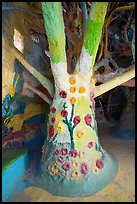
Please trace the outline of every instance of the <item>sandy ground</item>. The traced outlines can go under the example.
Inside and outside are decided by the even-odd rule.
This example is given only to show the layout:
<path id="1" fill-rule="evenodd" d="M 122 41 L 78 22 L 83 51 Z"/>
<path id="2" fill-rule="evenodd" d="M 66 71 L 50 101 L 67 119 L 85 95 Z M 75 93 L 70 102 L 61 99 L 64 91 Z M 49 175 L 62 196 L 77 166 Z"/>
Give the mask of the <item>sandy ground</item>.
<path id="1" fill-rule="evenodd" d="M 115 154 L 118 160 L 119 165 L 119 169 L 117 174 L 115 178 L 112 183 L 111 183 L 102 190 L 94 195 L 95 196 L 80 198 L 71 198 L 54 196 L 50 194 L 44 190 L 40 188 L 32 187 L 27 188 L 22 192 L 19 193 L 12 199 L 9 201 L 16 202 L 135 202 L 135 141 L 133 137 L 132 138 L 128 137 L 127 139 L 122 137 L 123 138 L 118 138 L 114 136 L 110 135 L 110 128 L 103 127 L 99 129 L 100 140 L 103 147 L 108 150 Z M 128 123 L 132 124 L 132 128 L 133 127 L 134 119 L 134 115 L 135 115 L 134 111 L 130 112 L 127 118 L 129 122 Z"/>

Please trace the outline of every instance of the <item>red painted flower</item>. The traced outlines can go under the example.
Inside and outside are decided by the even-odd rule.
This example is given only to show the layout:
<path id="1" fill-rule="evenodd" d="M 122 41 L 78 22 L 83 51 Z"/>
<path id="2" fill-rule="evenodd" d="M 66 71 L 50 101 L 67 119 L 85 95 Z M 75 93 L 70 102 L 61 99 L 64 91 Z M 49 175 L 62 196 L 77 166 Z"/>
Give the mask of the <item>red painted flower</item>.
<path id="1" fill-rule="evenodd" d="M 62 168 L 66 171 L 68 171 L 69 170 L 71 166 L 70 167 L 70 163 L 66 163 L 64 164 L 63 164 Z"/>
<path id="2" fill-rule="evenodd" d="M 52 124 L 49 129 L 49 135 L 51 138 L 54 134 L 54 128 Z"/>
<path id="3" fill-rule="evenodd" d="M 61 98 L 67 98 L 67 92 L 63 90 L 63 92 L 62 90 L 59 94 Z"/>
<path id="4" fill-rule="evenodd" d="M 64 162 L 64 158 L 63 157 L 59 157 L 58 160 L 59 162 L 63 163 Z"/>
<path id="5" fill-rule="evenodd" d="M 51 108 L 51 112 L 54 113 L 56 112 L 56 108 L 54 106 Z"/>
<path id="6" fill-rule="evenodd" d="M 65 109 L 61 111 L 61 115 L 64 117 L 67 117 L 68 114 L 67 109 L 66 111 Z"/>
<path id="7" fill-rule="evenodd" d="M 94 145 L 94 144 L 91 140 L 88 144 L 88 148 L 92 148 Z"/>
<path id="8" fill-rule="evenodd" d="M 73 120 L 73 122 L 75 125 L 79 124 L 81 120 L 80 116 L 75 116 Z"/>
<path id="9" fill-rule="evenodd" d="M 59 155 L 60 154 L 60 150 L 58 149 L 56 149 L 55 152 L 56 155 Z"/>
<path id="10" fill-rule="evenodd" d="M 87 174 L 89 171 L 88 165 L 84 162 L 81 164 L 81 170 L 83 174 Z"/>
<path id="11" fill-rule="evenodd" d="M 96 166 L 100 169 L 102 169 L 104 166 L 104 162 L 101 160 L 97 160 L 96 162 Z"/>
<path id="12" fill-rule="evenodd" d="M 71 156 L 75 158 L 76 157 L 78 156 L 78 151 L 76 150 L 72 150 L 71 155 Z"/>
<path id="13" fill-rule="evenodd" d="M 84 118 L 86 124 L 89 125 L 91 124 L 92 118 L 91 114 L 87 114 Z"/>
<path id="14" fill-rule="evenodd" d="M 51 120 L 52 122 L 53 124 L 56 120 L 55 116 L 54 118 L 53 116 Z"/>
<path id="15" fill-rule="evenodd" d="M 67 155 L 68 153 L 68 149 L 66 148 L 62 148 L 62 155 Z"/>

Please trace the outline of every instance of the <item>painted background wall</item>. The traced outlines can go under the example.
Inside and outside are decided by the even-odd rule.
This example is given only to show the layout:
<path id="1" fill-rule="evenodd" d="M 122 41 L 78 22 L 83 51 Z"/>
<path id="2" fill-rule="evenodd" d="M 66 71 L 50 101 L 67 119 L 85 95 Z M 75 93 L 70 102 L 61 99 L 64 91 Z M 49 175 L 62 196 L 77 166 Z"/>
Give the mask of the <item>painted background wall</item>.
<path id="1" fill-rule="evenodd" d="M 39 71 L 44 75 L 46 72 L 46 77 L 52 80 L 52 76 L 50 71 L 49 58 L 45 55 L 43 50 L 46 48 L 47 44 L 44 28 L 43 20 L 39 14 L 41 8 L 40 3 L 33 3 L 33 8 L 31 3 L 23 2 L 3 2 L 2 9 L 2 124 L 3 128 L 2 133 L 2 145 L 5 146 L 20 146 L 24 140 L 28 140 L 35 137 L 41 133 L 43 134 L 45 130 L 45 126 L 44 121 L 49 108 L 48 104 L 44 101 L 38 96 L 29 90 L 29 85 L 40 90 L 45 91 L 43 86 L 31 75 L 15 57 L 12 49 L 14 45 L 20 52 L 22 52 L 26 60 Z M 33 16 L 32 12 L 36 13 L 36 17 Z M 38 39 L 36 33 L 40 33 Z M 42 42 L 43 47 L 39 46 Z"/>

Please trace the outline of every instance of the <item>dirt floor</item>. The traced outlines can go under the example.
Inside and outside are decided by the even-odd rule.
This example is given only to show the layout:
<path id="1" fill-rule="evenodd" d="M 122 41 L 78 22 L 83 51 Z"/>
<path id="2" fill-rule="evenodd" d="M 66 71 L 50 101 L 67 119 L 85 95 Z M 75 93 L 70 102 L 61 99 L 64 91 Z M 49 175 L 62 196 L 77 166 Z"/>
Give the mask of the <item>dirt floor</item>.
<path id="1" fill-rule="evenodd" d="M 80 198 L 69 198 L 63 197 L 53 196 L 44 190 L 39 188 L 33 187 L 26 188 L 24 191 L 19 193 L 12 199 L 9 201 L 16 202 L 135 202 L 135 142 L 135 138 L 129 135 L 128 137 L 116 137 L 116 135 L 114 135 L 110 134 L 111 130 L 112 130 L 111 127 L 107 128 L 105 126 L 99 129 L 100 140 L 103 147 L 108 150 L 115 154 L 118 160 L 119 165 L 119 169 L 117 174 L 113 182 L 111 183 L 102 190 L 94 195 L 95 196 Z M 130 123 L 133 129 L 134 117 L 135 114 L 134 109 L 133 111 L 129 113 L 127 118 Z"/>

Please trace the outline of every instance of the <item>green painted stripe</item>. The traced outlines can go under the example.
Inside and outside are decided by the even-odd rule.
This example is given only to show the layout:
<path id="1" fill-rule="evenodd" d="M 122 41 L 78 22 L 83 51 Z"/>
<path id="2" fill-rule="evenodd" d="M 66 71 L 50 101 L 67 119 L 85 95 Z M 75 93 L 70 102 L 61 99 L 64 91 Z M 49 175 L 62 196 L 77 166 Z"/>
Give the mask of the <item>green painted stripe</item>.
<path id="1" fill-rule="evenodd" d="M 92 63 L 90 67 L 91 68 L 93 67 L 95 60 L 98 49 L 98 48 L 100 41 L 102 33 L 102 30 L 106 13 L 107 9 L 108 2 L 92 2 L 90 12 L 87 24 L 87 30 L 85 36 L 84 42 L 84 46 L 86 50 L 92 57 Z"/>
<path id="2" fill-rule="evenodd" d="M 52 63 L 66 62 L 65 42 L 65 37 L 64 26 L 62 10 L 61 2 L 42 2 L 42 9 L 44 20 L 44 24 L 46 32 L 48 38 L 50 54 Z"/>

